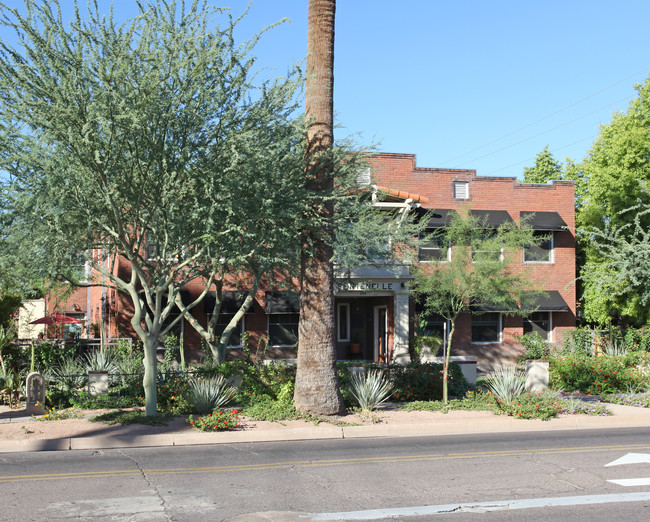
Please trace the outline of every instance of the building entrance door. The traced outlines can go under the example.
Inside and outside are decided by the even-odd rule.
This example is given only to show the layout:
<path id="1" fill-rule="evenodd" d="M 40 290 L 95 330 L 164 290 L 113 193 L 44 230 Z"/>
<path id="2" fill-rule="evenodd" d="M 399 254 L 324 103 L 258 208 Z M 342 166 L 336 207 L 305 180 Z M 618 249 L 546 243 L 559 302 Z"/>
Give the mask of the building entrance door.
<path id="1" fill-rule="evenodd" d="M 374 357 L 375 361 L 383 362 L 387 362 L 388 357 L 387 334 L 387 306 L 374 306 L 374 319 Z"/>

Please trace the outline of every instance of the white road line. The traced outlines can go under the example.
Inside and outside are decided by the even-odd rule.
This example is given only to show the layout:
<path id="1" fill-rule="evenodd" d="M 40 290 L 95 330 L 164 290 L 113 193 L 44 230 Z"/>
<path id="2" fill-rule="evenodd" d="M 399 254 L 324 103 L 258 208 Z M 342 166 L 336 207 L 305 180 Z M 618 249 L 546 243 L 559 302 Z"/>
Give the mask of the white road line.
<path id="1" fill-rule="evenodd" d="M 620 458 L 605 465 L 605 467 L 630 464 L 650 463 L 650 454 L 632 453 L 627 453 L 626 455 Z"/>
<path id="2" fill-rule="evenodd" d="M 632 486 L 643 486 L 650 485 L 650 478 L 636 478 L 632 479 L 626 479 L 612 480 L 608 480 L 608 482 L 614 483 L 619 485 L 627 487 Z"/>
<path id="3" fill-rule="evenodd" d="M 485 512 L 506 510 L 598 504 L 646 501 L 650 500 L 650 492 L 638 492 L 636 493 L 576 496 L 562 497 L 512 500 L 483 502 L 447 504 L 441 505 L 407 507 L 331 513 L 324 513 L 301 515 L 301 518 L 306 518 L 312 520 L 371 520 L 394 517 L 423 516 L 446 513 L 461 512 Z"/>

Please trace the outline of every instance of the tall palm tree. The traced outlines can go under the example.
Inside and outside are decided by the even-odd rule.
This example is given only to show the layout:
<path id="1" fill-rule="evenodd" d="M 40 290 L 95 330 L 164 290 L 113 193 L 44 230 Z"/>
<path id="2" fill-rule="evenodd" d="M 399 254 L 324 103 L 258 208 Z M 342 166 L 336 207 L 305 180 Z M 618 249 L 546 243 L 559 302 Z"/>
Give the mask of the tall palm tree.
<path id="1" fill-rule="evenodd" d="M 301 296 L 297 372 L 294 399 L 297 410 L 327 415 L 341 413 L 344 409 L 336 372 L 336 355 L 334 329 L 334 311 L 332 249 L 331 239 L 332 231 L 331 227 L 319 232 L 311 230 L 303 232 L 303 251 L 301 261 Z M 332 164 L 327 158 L 333 144 L 333 77 L 335 0 L 310 0 L 308 8 L 308 47 L 306 93 L 306 117 L 308 122 L 306 162 L 307 167 L 307 182 L 311 190 L 324 192 L 332 187 Z M 332 204 L 322 204 L 320 215 L 331 223 L 333 208 Z"/>

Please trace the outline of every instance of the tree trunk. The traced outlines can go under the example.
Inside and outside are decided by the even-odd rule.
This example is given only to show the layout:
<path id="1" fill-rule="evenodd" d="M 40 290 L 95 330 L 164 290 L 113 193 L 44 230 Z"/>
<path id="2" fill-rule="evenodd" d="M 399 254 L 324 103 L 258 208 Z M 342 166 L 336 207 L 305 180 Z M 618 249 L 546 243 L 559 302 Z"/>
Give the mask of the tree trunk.
<path id="1" fill-rule="evenodd" d="M 443 373 L 443 400 L 444 404 L 448 404 L 448 379 L 450 360 L 450 356 L 453 336 L 455 329 L 455 320 L 450 321 L 450 330 L 447 342 L 447 346 L 444 354 Z"/>
<path id="2" fill-rule="evenodd" d="M 144 369 L 143 385 L 145 396 L 145 412 L 146 416 L 155 416 L 157 413 L 157 360 L 156 353 L 158 337 L 147 336 L 144 345 L 144 361 L 143 359 Z"/>
<path id="3" fill-rule="evenodd" d="M 332 249 L 332 229 L 330 225 L 323 231 L 304 231 L 302 236 L 303 248 L 301 259 L 301 294 L 297 372 L 294 399 L 295 407 L 300 411 L 329 415 L 341 413 L 344 409 L 336 372 L 336 351 L 334 331 L 334 311 Z M 307 169 L 306 178 L 309 188 L 316 192 L 329 190 L 332 186 L 331 171 L 332 165 L 327 156 L 333 145 L 333 73 L 335 0 L 310 0 L 308 10 L 308 47 L 306 93 L 306 116 L 308 123 L 306 161 Z M 333 205 L 322 205 L 321 215 L 331 223 Z"/>

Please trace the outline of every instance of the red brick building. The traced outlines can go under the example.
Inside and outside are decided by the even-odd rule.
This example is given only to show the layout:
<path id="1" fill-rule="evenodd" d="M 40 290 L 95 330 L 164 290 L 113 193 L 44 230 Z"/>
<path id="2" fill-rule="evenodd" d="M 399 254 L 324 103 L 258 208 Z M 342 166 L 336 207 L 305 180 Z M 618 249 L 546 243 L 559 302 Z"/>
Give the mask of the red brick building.
<path id="1" fill-rule="evenodd" d="M 454 342 L 454 355 L 476 356 L 480 368 L 489 368 L 499 361 L 512 361 L 521 349 L 514 335 L 537 330 L 551 342 L 560 342 L 564 331 L 574 328 L 576 323 L 574 208 L 574 186 L 572 182 L 554 181 L 548 184 L 522 184 L 514 178 L 477 176 L 474 170 L 437 169 L 416 167 L 416 155 L 380 153 L 373 157 L 373 182 L 387 189 L 389 204 L 409 209 L 419 206 L 436 211 L 428 226 L 432 228 L 443 225 L 446 212 L 469 204 L 473 212 L 489 216 L 489 221 L 517 220 L 528 213 L 535 213 L 530 224 L 542 234 L 552 237 L 535 252 L 522 252 L 522 263 L 534 268 L 534 276 L 550 294 L 531 318 L 510 317 L 497 313 L 459 317 Z M 404 363 L 409 361 L 409 339 L 412 335 L 416 310 L 407 290 L 411 276 L 407 265 L 397 271 L 362 265 L 347 280 L 338 280 L 335 289 L 337 354 L 339 359 L 389 360 Z M 242 334 L 246 331 L 253 348 L 265 342 L 267 358 L 294 358 L 296 354 L 298 311 L 298 293 L 275 292 L 272 288 L 262 287 L 232 341 L 234 351 L 241 349 Z M 77 289 L 65 303 L 49 299 L 48 312 L 58 311 L 85 320 L 79 333 L 82 338 L 98 337 L 102 328 L 107 337 L 133 336 L 130 321 L 132 306 L 127 297 L 112 289 L 94 287 Z M 200 338 L 186 320 L 178 328 L 190 360 L 197 360 L 200 354 Z M 242 298 L 242 286 L 233 284 L 225 293 L 219 323 L 226 324 Z M 210 298 L 194 312 L 196 317 L 205 322 L 214 298 Z M 198 294 L 202 289 L 198 280 L 184 288 L 189 296 Z M 420 252 L 422 262 L 430 262 L 435 253 L 425 248 Z M 440 331 L 444 333 L 444 325 L 439 324 Z"/>

